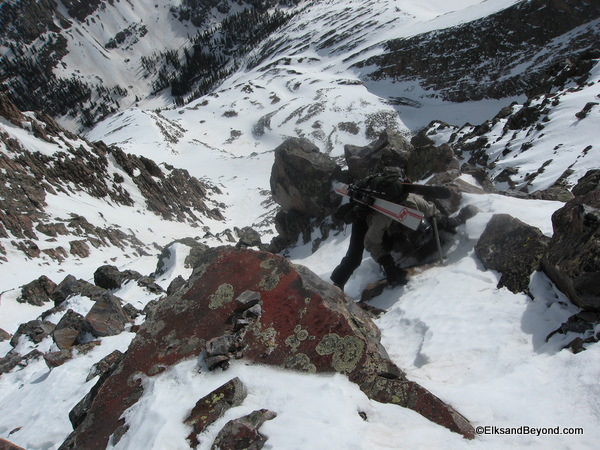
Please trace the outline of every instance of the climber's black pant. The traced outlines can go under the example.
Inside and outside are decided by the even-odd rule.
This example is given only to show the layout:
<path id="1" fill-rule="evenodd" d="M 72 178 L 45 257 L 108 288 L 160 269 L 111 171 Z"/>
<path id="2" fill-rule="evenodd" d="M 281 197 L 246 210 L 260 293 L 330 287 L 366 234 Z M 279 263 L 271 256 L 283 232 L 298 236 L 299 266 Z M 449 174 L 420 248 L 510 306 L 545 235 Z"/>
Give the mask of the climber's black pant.
<path id="1" fill-rule="evenodd" d="M 330 278 L 336 286 L 340 287 L 342 291 L 346 283 L 352 274 L 360 265 L 362 261 L 364 249 L 364 238 L 368 230 L 368 226 L 365 219 L 357 219 L 354 223 L 353 222 L 349 246 L 346 254 L 338 266 L 333 271 Z"/>

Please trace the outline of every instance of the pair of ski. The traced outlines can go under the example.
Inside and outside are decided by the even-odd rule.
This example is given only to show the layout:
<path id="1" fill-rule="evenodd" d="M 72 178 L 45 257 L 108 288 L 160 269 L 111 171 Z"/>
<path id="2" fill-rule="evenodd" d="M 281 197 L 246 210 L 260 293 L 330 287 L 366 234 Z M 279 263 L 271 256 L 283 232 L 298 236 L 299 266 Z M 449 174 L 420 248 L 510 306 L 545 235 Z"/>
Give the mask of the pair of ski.
<path id="1" fill-rule="evenodd" d="M 343 183 L 338 183 L 334 188 L 336 193 L 351 199 L 357 202 L 365 205 L 397 221 L 403 225 L 413 230 L 417 230 L 424 216 L 422 212 L 412 208 L 385 200 L 376 196 L 377 193 L 363 188 L 356 188 Z M 405 183 L 404 185 L 408 192 L 412 192 L 420 195 L 429 196 L 437 198 L 449 198 L 451 194 L 450 190 L 443 186 L 434 186 L 420 185 Z"/>

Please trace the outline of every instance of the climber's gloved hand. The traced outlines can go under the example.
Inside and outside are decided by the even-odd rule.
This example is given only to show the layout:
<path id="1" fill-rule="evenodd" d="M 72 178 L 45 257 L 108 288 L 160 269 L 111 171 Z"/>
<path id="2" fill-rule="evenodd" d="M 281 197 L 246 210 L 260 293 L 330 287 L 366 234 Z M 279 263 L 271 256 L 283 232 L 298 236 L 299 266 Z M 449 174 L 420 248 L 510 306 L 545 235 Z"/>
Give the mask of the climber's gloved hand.
<path id="1" fill-rule="evenodd" d="M 407 271 L 397 266 L 391 255 L 387 254 L 382 257 L 377 261 L 383 268 L 385 272 L 388 283 L 393 286 L 399 286 L 407 284 L 408 280 Z"/>

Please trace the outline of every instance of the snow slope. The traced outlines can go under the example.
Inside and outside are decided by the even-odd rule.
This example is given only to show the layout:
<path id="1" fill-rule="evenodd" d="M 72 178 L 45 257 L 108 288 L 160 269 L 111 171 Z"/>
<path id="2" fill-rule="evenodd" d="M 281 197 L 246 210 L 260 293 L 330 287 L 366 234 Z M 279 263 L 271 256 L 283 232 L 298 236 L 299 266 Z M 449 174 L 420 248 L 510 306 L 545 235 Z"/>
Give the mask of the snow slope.
<path id="1" fill-rule="evenodd" d="M 186 448 L 185 438 L 190 432 L 181 424 L 196 400 L 237 375 L 247 386 L 250 394 L 241 407 L 231 410 L 208 430 L 199 448 L 207 448 L 227 420 L 266 407 L 279 414 L 260 429 L 269 438 L 267 448 L 301 449 L 306 448 L 504 448 L 511 446 L 538 448 L 592 448 L 599 437 L 597 400 L 599 393 L 600 354 L 596 344 L 578 355 L 561 349 L 570 336 L 555 335 L 548 343 L 544 338 L 577 310 L 542 274 L 534 274 L 530 287 L 535 299 L 495 287 L 500 275 L 482 268 L 472 249 L 492 213 L 508 212 L 550 234 L 550 214 L 561 205 L 554 202 L 511 199 L 503 196 L 470 196 L 464 199 L 484 211 L 459 229 L 459 237 L 449 250 L 447 263 L 413 276 L 407 286 L 387 291 L 372 303 L 388 312 L 375 321 L 382 331 L 382 342 L 395 362 L 406 371 L 409 378 L 418 382 L 460 411 L 477 427 L 517 428 L 526 426 L 532 429 L 583 428 L 584 435 L 554 434 L 482 435 L 469 442 L 409 410 L 373 402 L 343 376 L 305 375 L 237 362 L 227 371 L 208 372 L 201 360 L 188 360 L 145 382 L 143 398 L 125 414 L 132 429 L 115 448 Z M 70 431 L 68 412 L 96 381 L 84 382 L 91 365 L 115 349 L 125 350 L 133 335 L 126 332 L 118 336 L 102 339 L 102 344 L 90 353 L 49 371 L 42 360 L 0 377 L 0 436 L 28 448 L 55 448 Z M 294 262 L 305 265 L 326 279 L 345 252 L 348 237 L 342 233 L 327 240 L 316 253 L 310 255 L 310 244 L 296 248 L 290 256 Z M 365 284 L 380 276 L 379 267 L 367 257 L 348 285 L 348 295 L 357 296 Z M 24 308 L 15 302 L 14 295 L 3 296 L 2 307 L 11 319 L 39 314 L 44 308 Z M 127 285 L 115 294 L 139 307 L 154 298 L 135 286 Z M 159 283 L 165 287 L 178 273 L 186 274 L 180 262 L 186 248 L 178 248 L 169 271 Z M 71 298 L 68 306 L 83 314 L 92 306 L 80 298 Z M 37 346 L 40 350 L 53 348 L 49 338 Z M 8 344 L 2 342 L 2 351 L 8 350 Z M 357 412 L 365 412 L 366 422 Z"/>

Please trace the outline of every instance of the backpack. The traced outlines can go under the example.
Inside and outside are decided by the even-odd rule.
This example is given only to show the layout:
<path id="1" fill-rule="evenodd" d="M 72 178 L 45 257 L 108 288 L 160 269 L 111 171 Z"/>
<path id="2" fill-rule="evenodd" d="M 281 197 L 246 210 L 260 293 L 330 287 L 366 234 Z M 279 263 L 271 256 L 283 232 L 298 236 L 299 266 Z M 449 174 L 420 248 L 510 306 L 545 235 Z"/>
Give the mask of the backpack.
<path id="1" fill-rule="evenodd" d="M 372 191 L 373 195 L 382 199 L 396 203 L 405 199 L 408 193 L 404 188 L 404 179 L 400 173 L 379 173 L 368 176 L 355 184 L 356 187 Z"/>

